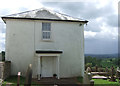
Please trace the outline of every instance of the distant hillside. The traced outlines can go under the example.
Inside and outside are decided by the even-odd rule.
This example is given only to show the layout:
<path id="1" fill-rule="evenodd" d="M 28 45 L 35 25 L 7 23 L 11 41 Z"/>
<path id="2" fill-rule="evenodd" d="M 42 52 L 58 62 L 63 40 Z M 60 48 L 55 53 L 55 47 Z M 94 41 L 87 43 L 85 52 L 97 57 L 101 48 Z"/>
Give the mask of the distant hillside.
<path id="1" fill-rule="evenodd" d="M 118 54 L 85 54 L 86 58 L 88 56 L 99 58 L 117 58 L 118 56 Z"/>

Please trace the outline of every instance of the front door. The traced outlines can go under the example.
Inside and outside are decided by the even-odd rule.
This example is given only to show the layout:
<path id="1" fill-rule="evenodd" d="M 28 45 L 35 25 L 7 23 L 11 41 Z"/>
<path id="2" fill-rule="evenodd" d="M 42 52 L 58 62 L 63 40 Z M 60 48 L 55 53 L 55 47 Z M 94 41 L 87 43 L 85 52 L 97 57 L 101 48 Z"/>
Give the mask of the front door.
<path id="1" fill-rule="evenodd" d="M 42 77 L 53 77 L 53 71 L 54 67 L 53 69 L 54 65 L 54 58 L 52 57 L 42 57 L 42 75 L 41 73 Z"/>

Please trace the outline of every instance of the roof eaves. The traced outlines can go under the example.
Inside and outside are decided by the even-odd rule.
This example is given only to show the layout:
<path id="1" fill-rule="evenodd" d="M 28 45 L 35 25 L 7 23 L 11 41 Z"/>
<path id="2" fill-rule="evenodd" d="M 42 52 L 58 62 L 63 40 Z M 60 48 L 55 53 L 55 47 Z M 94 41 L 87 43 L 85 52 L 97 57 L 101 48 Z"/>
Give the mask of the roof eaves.
<path id="1" fill-rule="evenodd" d="M 38 18 L 30 18 L 18 17 L 1 17 L 4 22 L 6 23 L 4 19 L 19 19 L 32 20 L 40 20 L 53 21 L 60 21 L 73 22 L 78 22 L 87 23 L 89 21 L 85 20 L 66 20 L 54 19 L 50 19 Z"/>

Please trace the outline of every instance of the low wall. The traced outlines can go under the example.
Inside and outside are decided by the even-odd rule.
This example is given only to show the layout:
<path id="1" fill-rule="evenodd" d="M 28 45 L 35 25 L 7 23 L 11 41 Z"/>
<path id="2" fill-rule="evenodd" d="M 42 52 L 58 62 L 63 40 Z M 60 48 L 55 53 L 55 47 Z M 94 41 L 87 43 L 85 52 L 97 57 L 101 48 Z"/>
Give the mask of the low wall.
<path id="1" fill-rule="evenodd" d="M 4 62 L 0 62 L 0 79 L 4 79 L 3 80 L 10 76 L 11 72 L 11 62 L 10 61 L 6 61 Z"/>

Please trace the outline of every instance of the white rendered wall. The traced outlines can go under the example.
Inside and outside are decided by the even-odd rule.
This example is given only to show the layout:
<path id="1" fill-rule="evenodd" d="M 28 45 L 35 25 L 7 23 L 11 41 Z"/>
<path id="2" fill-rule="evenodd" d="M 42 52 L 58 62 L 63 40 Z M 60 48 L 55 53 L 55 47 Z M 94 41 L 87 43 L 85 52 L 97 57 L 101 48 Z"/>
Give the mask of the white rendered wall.
<path id="1" fill-rule="evenodd" d="M 51 41 L 47 41 L 47 42 L 42 40 L 42 31 L 41 33 L 42 26 L 42 22 L 47 22 L 45 21 L 19 20 L 7 20 L 7 25 L 6 49 L 6 59 L 11 61 L 12 63 L 12 74 L 16 75 L 18 71 L 24 72 L 23 73 L 24 75 L 28 65 L 29 63 L 33 64 L 33 76 L 36 77 L 37 75 L 37 63 L 38 57 L 35 57 L 35 50 L 40 49 L 48 49 L 59 50 L 63 50 L 63 54 L 60 57 L 60 77 L 70 77 L 79 76 L 83 76 L 84 72 L 84 33 L 84 28 L 83 24 L 82 26 L 78 25 L 81 23 L 73 22 L 61 22 L 51 21 L 52 39 Z"/>
<path id="2" fill-rule="evenodd" d="M 26 22 L 24 21 L 11 20 L 10 22 L 9 19 L 6 23 L 7 27 L 6 42 L 6 59 L 11 61 L 11 71 L 12 69 L 11 73 L 12 75 L 16 75 L 18 71 L 19 72 L 22 72 L 23 75 L 25 75 L 25 73 L 29 64 L 33 62 L 34 58 L 34 23 L 29 21 Z"/>

